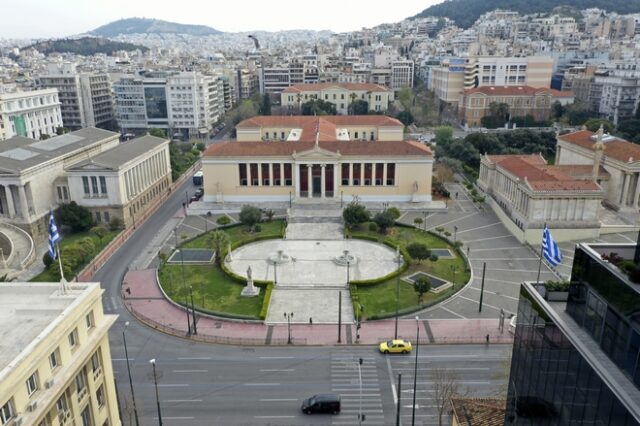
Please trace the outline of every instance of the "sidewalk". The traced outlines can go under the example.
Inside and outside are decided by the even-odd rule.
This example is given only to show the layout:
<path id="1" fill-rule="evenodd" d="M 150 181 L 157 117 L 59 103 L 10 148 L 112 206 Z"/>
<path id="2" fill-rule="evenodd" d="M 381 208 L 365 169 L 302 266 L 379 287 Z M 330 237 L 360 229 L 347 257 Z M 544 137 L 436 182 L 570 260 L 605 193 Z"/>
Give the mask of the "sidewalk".
<path id="1" fill-rule="evenodd" d="M 213 343 L 241 345 L 286 345 L 288 340 L 288 325 L 266 325 L 261 322 L 237 321 L 198 315 L 197 328 L 197 336 L 187 336 L 187 312 L 166 299 L 157 284 L 155 269 L 128 271 L 123 281 L 122 293 L 125 307 L 141 321 L 151 327 L 172 335 Z M 475 319 L 471 320 L 457 319 L 446 320 L 422 320 L 418 322 L 421 344 L 485 343 L 487 334 L 491 343 L 512 343 L 513 336 L 505 328 L 503 332 L 498 330 L 498 319 Z M 291 324 L 292 343 L 298 345 L 326 345 L 349 344 L 375 345 L 384 340 L 393 337 L 395 329 L 395 319 L 362 323 L 359 341 L 356 341 L 356 325 L 341 325 L 341 342 L 338 344 L 338 325 L 311 324 Z M 415 342 L 417 329 L 415 320 L 399 319 L 398 324 L 398 336 Z"/>

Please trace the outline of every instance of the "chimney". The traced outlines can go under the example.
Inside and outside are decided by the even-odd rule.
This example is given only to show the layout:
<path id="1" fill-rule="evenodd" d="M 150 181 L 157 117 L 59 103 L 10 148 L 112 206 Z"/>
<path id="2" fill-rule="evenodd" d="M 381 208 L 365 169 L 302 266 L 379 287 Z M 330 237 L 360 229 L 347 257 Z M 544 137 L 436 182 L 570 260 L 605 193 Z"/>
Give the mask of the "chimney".
<path id="1" fill-rule="evenodd" d="M 603 142 L 604 130 L 602 124 L 601 124 L 596 134 L 597 138 L 594 147 L 594 161 L 591 175 L 592 181 L 597 183 L 598 176 L 599 172 L 600 163 L 601 163 L 605 147 Z"/>

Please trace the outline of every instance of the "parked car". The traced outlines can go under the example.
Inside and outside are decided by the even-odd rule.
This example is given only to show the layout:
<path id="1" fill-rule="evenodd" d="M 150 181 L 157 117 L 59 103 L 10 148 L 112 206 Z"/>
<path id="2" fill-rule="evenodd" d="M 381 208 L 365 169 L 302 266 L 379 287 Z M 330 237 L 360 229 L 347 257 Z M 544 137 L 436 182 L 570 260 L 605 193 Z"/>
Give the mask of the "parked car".
<path id="1" fill-rule="evenodd" d="M 337 414 L 341 411 L 341 403 L 340 396 L 336 394 L 318 394 L 304 400 L 301 407 L 302 412 L 306 414 L 324 413 Z"/>
<path id="2" fill-rule="evenodd" d="M 379 345 L 379 351 L 386 354 L 391 353 L 408 353 L 412 351 L 412 346 L 410 342 L 405 340 L 399 339 L 394 339 L 396 340 L 391 340 L 383 342 Z"/>

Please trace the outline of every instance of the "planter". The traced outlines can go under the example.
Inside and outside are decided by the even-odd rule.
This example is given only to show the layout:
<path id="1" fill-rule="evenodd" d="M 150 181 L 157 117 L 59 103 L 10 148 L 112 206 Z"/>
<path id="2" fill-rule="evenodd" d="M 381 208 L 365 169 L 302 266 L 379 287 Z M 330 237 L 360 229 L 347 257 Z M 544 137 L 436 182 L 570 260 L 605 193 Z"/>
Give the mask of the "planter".
<path id="1" fill-rule="evenodd" d="M 549 291 L 551 292 L 547 292 L 547 295 L 546 300 L 550 302 L 566 302 L 568 299 L 568 292 L 556 291 Z"/>

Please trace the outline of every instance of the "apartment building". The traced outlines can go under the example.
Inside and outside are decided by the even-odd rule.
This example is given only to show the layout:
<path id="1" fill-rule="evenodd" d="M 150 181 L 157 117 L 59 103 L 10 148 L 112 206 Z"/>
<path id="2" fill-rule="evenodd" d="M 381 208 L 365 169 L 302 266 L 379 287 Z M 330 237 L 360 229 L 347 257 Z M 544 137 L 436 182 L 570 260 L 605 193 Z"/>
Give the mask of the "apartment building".
<path id="1" fill-rule="evenodd" d="M 83 425 L 120 426 L 120 421 L 108 335 L 109 330 L 117 319 L 117 315 L 107 315 L 103 313 L 101 283 L 72 283 L 63 288 L 61 283 L 2 282 L 0 286 L 0 332 L 4 338 L 0 341 L 0 424 L 9 426 L 46 425 Z"/>
<path id="2" fill-rule="evenodd" d="M 48 88 L 56 88 L 61 105 L 61 113 L 64 126 L 71 130 L 76 130 L 87 127 L 97 127 L 107 129 L 113 129 L 114 121 L 113 98 L 111 90 L 111 85 L 108 74 L 79 72 L 75 63 L 55 63 L 48 64 L 47 73 L 39 77 L 40 86 Z"/>
<path id="3" fill-rule="evenodd" d="M 409 60 L 397 60 L 391 62 L 391 83 L 389 87 L 393 90 L 397 91 L 404 87 L 408 87 L 412 88 L 414 80 L 414 70 L 415 66 L 413 61 Z"/>
<path id="4" fill-rule="evenodd" d="M 318 84 L 308 84 L 292 86 L 282 91 L 280 98 L 283 109 L 290 111 L 294 113 L 299 111 L 300 105 L 313 99 L 318 99 L 335 104 L 338 115 L 347 115 L 350 102 L 357 100 L 363 100 L 367 102 L 370 111 L 383 112 L 387 111 L 390 102 L 394 101 L 394 96 L 393 91 L 379 85 L 373 84 L 343 83 L 320 83 Z"/>
<path id="5" fill-rule="evenodd" d="M 319 82 L 319 71 L 317 66 L 309 65 L 309 61 L 292 60 L 288 64 L 266 67 L 262 67 L 260 75 L 260 92 L 264 94 L 278 94 L 287 88 L 295 85 L 304 84 L 314 84 Z"/>
<path id="6" fill-rule="evenodd" d="M 114 89 L 116 100 L 116 114 L 118 122 L 123 132 L 140 134 L 151 128 L 165 129 L 170 137 L 186 140 L 193 137 L 201 137 L 207 135 L 224 114 L 224 84 L 218 76 L 211 76 L 196 72 L 143 72 L 126 76 L 114 83 Z"/>
<path id="7" fill-rule="evenodd" d="M 260 90 L 260 80 L 258 74 L 253 70 L 242 68 L 236 69 L 235 83 L 236 95 L 237 99 L 249 99 Z"/>
<path id="8" fill-rule="evenodd" d="M 34 139 L 39 139 L 46 136 L 52 136 L 56 134 L 56 129 L 63 126 L 60 104 L 57 89 L 46 89 L 30 91 L 21 91 L 5 92 L 0 86 L 0 141 L 17 135 Z"/>

